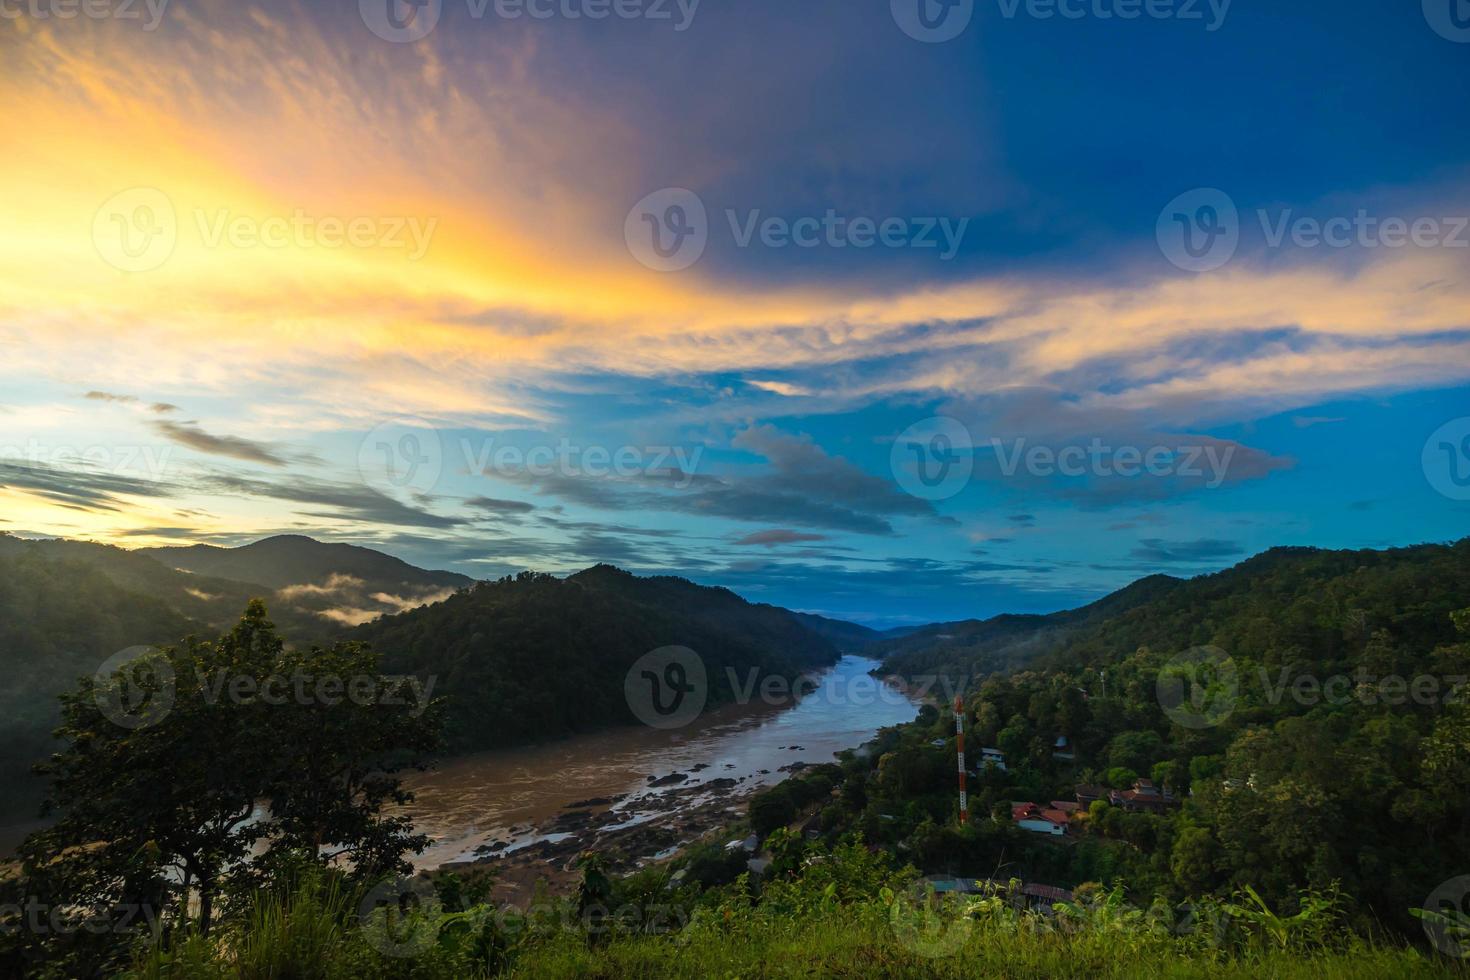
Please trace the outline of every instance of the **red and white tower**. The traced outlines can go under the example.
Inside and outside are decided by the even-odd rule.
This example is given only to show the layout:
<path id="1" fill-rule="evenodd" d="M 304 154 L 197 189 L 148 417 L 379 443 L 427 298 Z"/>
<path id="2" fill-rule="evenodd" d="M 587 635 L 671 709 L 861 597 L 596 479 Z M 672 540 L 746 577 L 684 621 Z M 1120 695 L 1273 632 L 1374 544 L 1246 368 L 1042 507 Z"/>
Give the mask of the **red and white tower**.
<path id="1" fill-rule="evenodd" d="M 962 825 L 967 823 L 968 813 L 966 782 L 966 767 L 964 745 L 964 709 L 962 696 L 956 696 L 954 706 L 956 725 L 959 792 L 959 820 Z"/>

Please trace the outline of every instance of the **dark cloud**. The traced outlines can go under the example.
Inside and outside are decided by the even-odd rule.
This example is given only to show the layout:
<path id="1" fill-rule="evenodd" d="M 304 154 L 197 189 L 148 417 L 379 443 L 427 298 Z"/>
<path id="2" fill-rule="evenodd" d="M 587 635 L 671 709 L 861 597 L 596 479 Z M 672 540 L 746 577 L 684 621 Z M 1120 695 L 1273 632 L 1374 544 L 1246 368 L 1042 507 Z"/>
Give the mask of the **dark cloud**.
<path id="1" fill-rule="evenodd" d="M 1131 556 L 1143 563 L 1160 564 L 1195 564 L 1240 556 L 1244 550 L 1238 542 L 1206 538 L 1187 541 L 1168 541 L 1161 539 L 1140 539 L 1139 547 L 1132 550 Z"/>
<path id="2" fill-rule="evenodd" d="M 83 397 L 89 400 L 93 400 L 132 405 L 141 403 L 139 399 L 130 395 L 123 395 L 97 390 L 90 390 Z M 160 402 L 155 402 L 147 405 L 147 410 L 159 414 L 164 414 L 179 411 L 179 407 L 170 403 Z"/>
<path id="3" fill-rule="evenodd" d="M 327 510 L 303 511 L 305 516 L 342 520 L 355 520 L 391 525 L 431 528 L 450 528 L 465 524 L 463 519 L 438 515 L 411 506 L 364 486 L 334 483 L 298 478 L 274 481 L 225 474 L 215 474 L 204 479 L 200 487 L 208 492 L 242 494 L 328 508 Z"/>
<path id="4" fill-rule="evenodd" d="M 200 533 L 197 528 L 170 526 L 161 526 L 157 527 L 146 527 L 128 528 L 117 531 L 120 535 L 128 537 L 161 537 L 194 540 L 200 537 Z"/>
<path id="5" fill-rule="evenodd" d="M 842 458 L 830 456 L 809 438 L 785 434 L 771 426 L 760 426 L 740 432 L 731 443 L 737 448 L 764 458 L 769 464 L 765 470 L 714 475 L 661 469 L 628 476 L 498 471 L 500 477 L 569 503 L 606 511 L 671 512 L 756 523 L 795 525 L 875 535 L 893 535 L 892 517 L 910 516 L 954 525 L 953 519 L 940 517 L 930 503 L 904 494 L 893 482 L 870 475 Z"/>
<path id="6" fill-rule="evenodd" d="M 935 517 L 933 505 L 903 492 L 893 481 L 871 475 L 844 459 L 830 455 L 808 437 L 787 434 L 770 425 L 752 427 L 736 435 L 732 442 L 733 446 L 762 456 L 770 462 L 775 472 L 763 479 L 764 485 L 771 490 L 808 497 L 849 508 L 855 512 L 897 516 Z"/>
<path id="7" fill-rule="evenodd" d="M 1104 509 L 1163 501 L 1264 478 L 1297 465 L 1295 460 L 1216 435 L 1170 431 L 1169 416 L 1193 415 L 1201 406 L 1180 404 L 1149 411 L 1083 405 L 1057 388 L 1031 388 L 984 397 L 956 400 L 940 405 L 939 412 L 962 421 L 969 430 L 975 449 L 975 479 L 1001 486 L 1009 485 L 1029 494 L 1042 493 L 1084 509 Z M 1075 384 L 1104 384 L 1107 378 L 1078 378 Z"/>
<path id="8" fill-rule="evenodd" d="M 477 509 L 504 515 L 517 515 L 529 513 L 536 509 L 535 505 L 527 502 L 478 496 L 465 500 L 466 506 Z"/>
<path id="9" fill-rule="evenodd" d="M 737 540 L 733 543 L 740 546 L 749 546 L 756 545 L 770 547 L 778 545 L 820 541 L 827 540 L 827 535 L 798 532 L 791 530 L 773 529 L 752 533 Z"/>
<path id="10" fill-rule="evenodd" d="M 192 421 L 155 420 L 149 424 L 161 434 L 172 441 L 204 453 L 223 456 L 280 467 L 287 465 L 287 461 L 263 444 L 239 437 L 213 435 L 202 430 Z"/>
<path id="11" fill-rule="evenodd" d="M 170 495 L 175 489 L 160 483 L 92 470 L 50 467 L 36 464 L 0 462 L 0 487 L 27 491 L 75 509 L 117 511 L 126 506 L 119 496 L 141 496 L 158 498 Z"/>

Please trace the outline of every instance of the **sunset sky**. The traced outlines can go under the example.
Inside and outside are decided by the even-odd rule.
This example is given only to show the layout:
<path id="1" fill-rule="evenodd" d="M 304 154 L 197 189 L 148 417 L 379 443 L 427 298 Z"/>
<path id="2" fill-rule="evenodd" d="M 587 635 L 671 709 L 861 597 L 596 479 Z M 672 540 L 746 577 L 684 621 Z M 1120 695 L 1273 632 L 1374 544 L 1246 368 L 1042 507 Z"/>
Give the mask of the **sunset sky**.
<path id="1" fill-rule="evenodd" d="M 1078 2 L 1079 17 L 1034 17 L 1025 3 L 976 0 L 969 23 L 951 40 L 916 40 L 899 0 L 625 0 L 641 16 L 569 17 L 596 2 L 541 3 L 548 17 L 507 17 L 504 3 L 446 0 L 418 11 L 419 40 L 384 40 L 386 0 L 268 3 L 138 0 L 132 17 L 60 17 L 50 0 L 2 0 L 0 244 L 0 531 L 138 545 L 245 542 L 283 531 L 374 546 L 418 564 L 489 578 L 526 568 L 565 573 L 599 561 L 731 587 L 748 598 L 885 625 L 1076 606 L 1148 573 L 1201 574 L 1275 545 L 1382 548 L 1470 534 L 1470 39 L 1435 21 L 1428 3 L 1191 3 L 1203 17 L 1106 17 Z M 1228 232 L 1233 249 L 1193 255 L 1178 242 L 1188 223 Z M 1034 448 L 1089 451 L 1084 473 L 1027 464 Z M 945 453 L 950 483 L 930 488 L 912 471 L 926 453 Z M 681 248 L 666 271 L 649 245 L 655 227 Z M 1119 476 L 1116 464 L 1155 451 L 1156 471 Z"/>

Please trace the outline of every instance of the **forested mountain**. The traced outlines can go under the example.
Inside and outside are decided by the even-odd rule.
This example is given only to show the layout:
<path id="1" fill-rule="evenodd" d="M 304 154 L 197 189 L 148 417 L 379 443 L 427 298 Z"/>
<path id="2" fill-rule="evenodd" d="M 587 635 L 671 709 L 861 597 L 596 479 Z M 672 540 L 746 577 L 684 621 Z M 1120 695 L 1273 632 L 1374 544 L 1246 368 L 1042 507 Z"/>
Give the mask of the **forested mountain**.
<path id="1" fill-rule="evenodd" d="M 1365 552 L 1276 548 L 1219 573 L 1181 582 L 1155 580 L 1131 596 L 1119 593 L 1060 627 L 1057 617 L 977 623 L 973 646 L 937 639 L 948 627 L 936 628 L 927 647 L 891 654 L 889 667 L 911 674 L 939 668 L 969 678 L 966 729 L 972 744 L 1000 749 L 1006 768 L 980 768 L 970 783 L 971 828 L 955 829 L 953 718 L 930 708 L 912 727 L 889 735 L 867 760 L 856 760 L 833 825 L 852 826 L 908 854 L 923 868 L 967 873 L 1012 860 L 1017 874 L 1069 887 L 1088 881 L 1123 881 L 1134 900 L 1229 894 L 1250 885 L 1274 908 L 1294 912 L 1303 889 L 1342 890 L 1344 906 L 1365 930 L 1387 922 L 1406 932 L 1416 927 L 1406 913 L 1447 877 L 1470 865 L 1470 538 L 1457 543 Z M 1090 788 L 1064 848 L 1012 825 L 1013 802 L 1072 801 L 1079 787 Z M 1176 805 L 1139 810 L 1108 801 L 1108 790 L 1128 791 L 1140 776 L 1172 790 Z M 1029 660 L 1006 657 L 1029 640 L 1037 649 Z M 1017 669 L 979 677 L 991 663 Z"/>
<path id="2" fill-rule="evenodd" d="M 323 543 L 301 536 L 279 536 L 234 549 L 206 546 L 130 550 L 91 542 L 56 539 L 31 540 L 0 534 L 0 555 L 30 553 L 42 558 L 88 564 L 124 589 L 161 601 L 182 615 L 218 630 L 233 624 L 251 598 L 267 599 L 273 619 L 293 644 L 327 643 L 348 627 L 441 599 L 472 581 L 457 573 L 419 569 L 389 555 L 356 546 Z"/>
<path id="3" fill-rule="evenodd" d="M 434 590 L 465 587 L 474 580 L 456 572 L 425 570 L 376 550 L 348 544 L 323 542 L 301 535 L 278 535 L 236 548 L 202 545 L 140 549 L 137 553 L 151 557 L 168 566 L 201 575 L 251 582 L 276 590 L 309 583 L 322 583 L 334 576 L 350 576 L 362 580 L 371 591 L 398 594 L 406 590 Z"/>
<path id="4" fill-rule="evenodd" d="M 876 630 L 854 623 L 833 619 L 815 614 L 798 612 L 793 614 L 802 625 L 827 639 L 845 653 L 856 653 L 864 651 L 868 645 L 880 639 L 884 635 Z"/>
<path id="5" fill-rule="evenodd" d="M 1086 606 L 1052 614 L 1003 614 L 984 620 L 969 620 L 885 633 L 865 650 L 867 655 L 884 660 L 884 672 L 903 675 L 937 674 L 955 678 L 970 678 L 1018 667 L 1065 645 L 1087 625 L 1098 623 L 1167 594 L 1182 584 L 1179 579 L 1153 574 Z"/>
<path id="6" fill-rule="evenodd" d="M 624 675 L 638 658 L 662 646 L 685 646 L 695 651 L 706 663 L 711 704 L 733 699 L 729 669 L 740 685 L 752 669 L 794 677 L 805 669 L 833 664 L 839 655 L 832 643 L 803 626 L 792 613 L 774 606 L 751 604 L 725 589 L 705 587 L 674 577 L 641 578 L 603 564 L 564 579 L 534 572 L 478 584 L 439 604 L 361 626 L 350 637 L 371 643 L 383 656 L 385 669 L 439 678 L 436 693 L 448 697 L 449 733 L 453 746 L 463 749 L 509 745 L 636 721 L 624 698 Z"/>
<path id="7" fill-rule="evenodd" d="M 163 602 L 124 589 L 100 569 L 88 563 L 46 557 L 37 550 L 13 547 L 15 540 L 0 536 L 0 666 L 5 679 L 0 688 L 0 787 L 0 823 L 21 822 L 33 818 L 43 794 L 42 782 L 31 775 L 30 767 L 53 751 L 51 732 L 60 720 L 58 694 L 75 688 L 78 677 L 92 675 L 109 656 L 128 647 L 174 641 L 194 630 L 197 624 Z"/>

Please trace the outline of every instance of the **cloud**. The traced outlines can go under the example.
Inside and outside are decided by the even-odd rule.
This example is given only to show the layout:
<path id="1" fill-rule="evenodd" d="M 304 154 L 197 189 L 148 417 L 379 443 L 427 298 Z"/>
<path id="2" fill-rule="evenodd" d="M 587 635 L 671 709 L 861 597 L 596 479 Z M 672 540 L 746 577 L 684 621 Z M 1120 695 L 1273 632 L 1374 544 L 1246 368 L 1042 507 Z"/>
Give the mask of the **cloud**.
<path id="1" fill-rule="evenodd" d="M 536 505 L 527 502 L 492 498 L 479 496 L 470 498 L 465 501 L 466 506 L 498 514 L 525 514 L 536 510 Z"/>
<path id="2" fill-rule="evenodd" d="M 356 626 L 382 616 L 399 613 L 445 600 L 456 592 L 453 588 L 425 588 L 400 595 L 382 591 L 366 593 L 364 579 L 343 573 L 334 573 L 323 582 L 294 584 L 277 590 L 276 598 L 330 621 L 349 626 Z"/>
<path id="3" fill-rule="evenodd" d="M 749 546 L 756 545 L 769 547 L 778 545 L 828 540 L 826 535 L 799 532 L 791 530 L 772 529 L 747 535 L 733 542 L 739 546 Z"/>
<path id="4" fill-rule="evenodd" d="M 497 476 L 567 502 L 605 511 L 668 512 L 756 523 L 781 523 L 875 535 L 894 535 L 893 517 L 914 517 L 951 525 L 954 520 L 939 516 L 930 503 L 905 494 L 892 482 L 867 473 L 846 460 L 829 454 L 807 437 L 786 434 L 771 426 L 755 426 L 735 434 L 731 446 L 764 459 L 767 464 L 719 474 L 649 471 L 630 476 L 500 470 Z"/>
<path id="5" fill-rule="evenodd" d="M 769 380 L 747 379 L 746 383 L 752 387 L 761 390 L 788 397 L 794 397 L 812 395 L 812 391 L 801 386 L 779 381 Z"/>
<path id="6" fill-rule="evenodd" d="M 177 492 L 178 488 L 153 481 L 143 480 L 127 476 L 78 468 L 59 468 L 36 464 L 13 463 L 0 461 L 0 487 L 28 492 L 75 509 L 117 511 L 126 509 L 127 503 L 119 498 L 126 496 L 161 498 Z"/>
<path id="7" fill-rule="evenodd" d="M 1144 563 L 1161 564 L 1195 564 L 1218 561 L 1239 556 L 1245 551 L 1238 542 L 1205 538 L 1186 541 L 1170 541 L 1154 538 L 1140 540 L 1140 546 L 1131 551 L 1131 556 Z"/>
<path id="8" fill-rule="evenodd" d="M 201 452 L 280 467 L 287 465 L 287 461 L 263 444 L 239 437 L 213 435 L 202 430 L 194 422 L 186 421 L 178 422 L 160 419 L 149 423 L 153 428 L 168 439 Z"/>
<path id="9" fill-rule="evenodd" d="M 466 523 L 461 518 L 440 515 L 409 505 L 364 486 L 313 480 L 294 477 L 276 481 L 229 474 L 217 473 L 199 479 L 198 488 L 206 492 L 221 494 L 239 494 L 286 501 L 326 509 L 303 511 L 306 516 L 336 520 L 359 521 L 382 525 L 433 528 L 454 528 Z"/>
<path id="10" fill-rule="evenodd" d="M 132 396 L 116 394 L 97 390 L 87 391 L 83 397 L 89 400 L 94 400 L 125 404 L 137 403 L 137 399 Z"/>
<path id="11" fill-rule="evenodd" d="M 103 401 L 121 404 L 134 405 L 140 404 L 140 400 L 134 396 L 117 394 L 98 390 L 92 390 L 85 393 L 83 397 L 89 400 Z M 158 414 L 166 414 L 179 411 L 179 407 L 170 403 L 162 402 L 153 402 L 145 406 L 148 411 Z"/>

